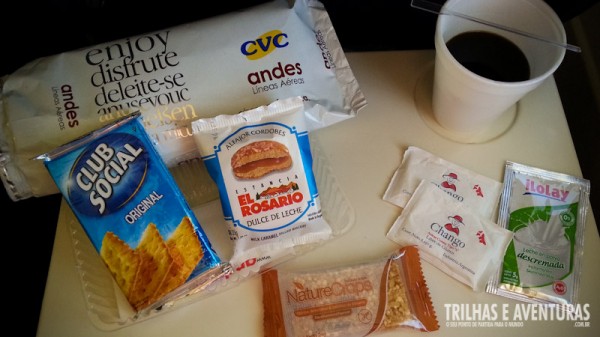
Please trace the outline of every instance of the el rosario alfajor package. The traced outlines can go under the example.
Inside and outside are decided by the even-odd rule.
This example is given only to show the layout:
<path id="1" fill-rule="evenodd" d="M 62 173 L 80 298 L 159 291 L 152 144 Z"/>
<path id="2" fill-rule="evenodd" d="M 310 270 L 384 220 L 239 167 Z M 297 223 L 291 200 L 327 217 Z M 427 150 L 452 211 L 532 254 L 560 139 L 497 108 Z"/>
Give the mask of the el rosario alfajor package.
<path id="1" fill-rule="evenodd" d="M 155 149 L 141 122 L 139 114 L 133 114 L 40 156 L 59 189 L 116 282 L 134 310 L 140 312 L 156 308 L 168 301 L 186 296 L 189 292 L 204 288 L 230 271 L 228 263 L 223 263 L 213 250 L 208 238 Z"/>
<path id="2" fill-rule="evenodd" d="M 294 255 L 297 248 L 310 244 L 320 243 L 334 236 L 331 226 L 323 216 L 320 196 L 313 171 L 313 162 L 306 120 L 310 110 L 301 97 L 295 96 L 242 112 L 235 115 L 222 115 L 193 122 L 194 138 L 208 170 L 219 188 L 220 199 L 230 238 L 235 247 L 230 261 L 233 267 L 244 275 L 264 269 L 284 257 Z"/>

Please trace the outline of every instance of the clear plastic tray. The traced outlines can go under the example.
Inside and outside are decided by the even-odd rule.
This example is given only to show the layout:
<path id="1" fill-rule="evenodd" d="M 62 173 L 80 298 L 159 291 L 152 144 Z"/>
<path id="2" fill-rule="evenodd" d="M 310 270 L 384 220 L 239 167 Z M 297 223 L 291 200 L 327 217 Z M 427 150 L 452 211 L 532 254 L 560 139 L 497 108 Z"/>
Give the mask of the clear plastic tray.
<path id="1" fill-rule="evenodd" d="M 89 316 L 94 325 L 101 330 L 115 330 L 156 316 L 164 312 L 180 308 L 188 304 L 231 288 L 250 278 L 260 274 L 261 270 L 251 270 L 242 276 L 231 269 L 225 271 L 230 275 L 226 278 L 221 277 L 204 288 L 187 291 L 185 295 L 162 303 L 160 307 L 143 313 L 135 313 L 107 269 L 76 218 L 72 215 L 67 222 L 72 241 L 77 268 L 82 286 Z M 218 255 L 225 261 L 232 255 L 233 246 L 228 237 L 216 186 L 209 177 L 201 162 L 193 162 L 171 170 L 182 190 Z M 344 234 L 354 225 L 355 219 L 354 211 L 340 187 L 329 165 L 327 155 L 314 138 L 311 142 L 313 158 L 313 168 L 320 194 L 323 214 L 334 232 L 330 240 L 309 245 L 299 246 L 289 251 L 262 269 L 269 268 L 302 254 Z M 224 268 L 230 266 L 226 263 Z"/>

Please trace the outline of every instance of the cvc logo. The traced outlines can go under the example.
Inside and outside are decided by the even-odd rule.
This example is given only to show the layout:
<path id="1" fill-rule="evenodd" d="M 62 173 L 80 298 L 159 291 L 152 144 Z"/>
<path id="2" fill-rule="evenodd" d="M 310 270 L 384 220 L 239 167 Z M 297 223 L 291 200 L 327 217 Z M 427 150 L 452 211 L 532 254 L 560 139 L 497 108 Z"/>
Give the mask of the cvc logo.
<path id="1" fill-rule="evenodd" d="M 269 54 L 275 50 L 279 48 L 283 48 L 289 45 L 289 42 L 287 40 L 288 36 L 284 33 L 279 30 L 273 30 L 263 34 L 256 39 L 244 42 L 241 46 L 241 53 L 246 56 L 250 60 L 256 60 L 261 58 Z"/>

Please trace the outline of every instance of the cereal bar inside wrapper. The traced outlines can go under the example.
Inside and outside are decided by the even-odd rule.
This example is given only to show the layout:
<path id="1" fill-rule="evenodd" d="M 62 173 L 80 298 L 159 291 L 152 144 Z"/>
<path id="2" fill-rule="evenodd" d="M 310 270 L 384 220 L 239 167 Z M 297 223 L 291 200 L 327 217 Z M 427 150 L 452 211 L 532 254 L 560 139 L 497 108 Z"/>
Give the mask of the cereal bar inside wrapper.
<path id="1" fill-rule="evenodd" d="M 38 157 L 42 160 L 75 215 L 133 309 L 139 311 L 154 308 L 170 300 L 206 286 L 228 272 L 228 264 L 223 264 L 213 250 L 210 242 L 165 165 L 159 156 L 139 119 L 139 114 L 134 114 Z"/>
<path id="2" fill-rule="evenodd" d="M 439 326 L 426 281 L 422 273 L 418 249 L 413 246 L 406 246 L 384 258 L 353 265 L 339 266 L 328 269 L 320 269 L 297 271 L 289 271 L 273 269 L 262 274 L 264 317 L 265 337 L 290 337 L 323 336 L 357 337 L 400 328 L 410 328 L 425 332 L 438 330 Z"/>

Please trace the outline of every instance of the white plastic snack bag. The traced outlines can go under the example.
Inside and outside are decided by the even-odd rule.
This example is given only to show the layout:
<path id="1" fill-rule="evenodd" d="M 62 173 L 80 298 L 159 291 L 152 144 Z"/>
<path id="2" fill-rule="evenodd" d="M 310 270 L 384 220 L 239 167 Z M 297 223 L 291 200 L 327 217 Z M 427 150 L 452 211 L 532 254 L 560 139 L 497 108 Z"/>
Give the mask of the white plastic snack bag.
<path id="1" fill-rule="evenodd" d="M 529 302 L 559 304 L 566 308 L 577 303 L 577 299 L 583 250 L 583 237 L 585 222 L 589 206 L 590 182 L 585 179 L 512 162 L 506 162 L 504 189 L 499 215 L 499 225 L 516 233 L 506 252 L 503 265 L 496 276 L 488 286 L 488 292 Z"/>
<path id="2" fill-rule="evenodd" d="M 457 202 L 429 181 L 422 180 L 401 214 L 394 223 L 387 234 L 387 238 L 401 245 L 416 245 L 422 253 L 422 258 L 479 293 L 485 290 L 485 286 L 500 266 L 501 260 L 512 237 L 513 233 L 480 216 L 463 203 Z"/>
<path id="3" fill-rule="evenodd" d="M 185 160 L 199 158 L 190 127 L 192 121 L 225 113 L 235 113 L 291 96 L 303 96 L 314 113 L 309 121 L 311 128 L 320 128 L 353 117 L 366 103 L 348 63 L 324 6 L 319 1 L 297 0 L 291 9 L 287 1 L 276 0 L 241 11 L 145 34 L 38 59 L 0 79 L 0 175 L 9 196 L 14 200 L 59 193 L 41 162 L 31 159 L 126 115 L 140 111 L 144 118 L 144 126 L 153 139 L 162 158 L 170 169 Z"/>
<path id="4" fill-rule="evenodd" d="M 501 194 L 502 184 L 499 182 L 455 164 L 417 147 L 411 146 L 405 151 L 401 164 L 395 172 L 382 199 L 404 208 L 422 179 L 427 179 L 458 201 L 463 202 L 487 219 L 494 220 Z"/>
<path id="5" fill-rule="evenodd" d="M 227 222 L 230 238 L 234 244 L 234 252 L 229 262 L 245 276 L 248 272 L 255 271 L 283 256 L 292 254 L 295 247 L 311 243 L 319 243 L 332 237 L 332 229 L 322 215 L 320 198 L 312 168 L 312 157 L 306 123 L 306 110 L 302 98 L 298 96 L 278 101 L 234 115 L 220 115 L 213 118 L 200 119 L 192 123 L 194 137 L 209 173 L 218 186 L 224 217 Z"/>

